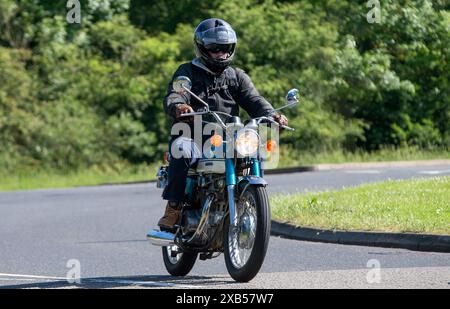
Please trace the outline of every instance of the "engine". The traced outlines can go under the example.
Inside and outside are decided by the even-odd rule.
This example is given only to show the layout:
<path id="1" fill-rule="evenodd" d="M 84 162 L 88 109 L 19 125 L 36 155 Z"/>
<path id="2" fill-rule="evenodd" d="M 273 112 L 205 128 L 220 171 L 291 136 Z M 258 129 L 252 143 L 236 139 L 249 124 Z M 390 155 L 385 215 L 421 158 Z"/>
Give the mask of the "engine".
<path id="1" fill-rule="evenodd" d="M 189 237 L 193 236 L 197 231 L 200 225 L 200 230 L 194 241 L 198 245 L 204 245 L 211 241 L 211 247 L 220 248 L 222 243 L 222 223 L 227 210 L 225 196 L 225 179 L 224 175 L 210 174 L 202 176 L 188 177 L 188 182 L 186 188 L 186 195 L 187 201 L 182 213 L 181 228 L 183 235 Z M 204 213 L 207 217 L 203 218 Z"/>

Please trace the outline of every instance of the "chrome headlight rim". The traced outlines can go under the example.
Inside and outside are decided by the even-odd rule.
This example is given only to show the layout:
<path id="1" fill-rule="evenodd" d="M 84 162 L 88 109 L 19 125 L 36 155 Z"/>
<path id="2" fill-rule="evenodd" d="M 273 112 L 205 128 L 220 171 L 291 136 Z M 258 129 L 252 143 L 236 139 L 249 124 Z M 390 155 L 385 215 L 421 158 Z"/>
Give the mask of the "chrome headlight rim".
<path id="1" fill-rule="evenodd" d="M 259 143 L 259 135 L 255 130 L 247 128 L 243 128 L 236 132 L 235 147 L 236 151 L 240 156 L 245 157 L 254 156 L 258 153 Z"/>

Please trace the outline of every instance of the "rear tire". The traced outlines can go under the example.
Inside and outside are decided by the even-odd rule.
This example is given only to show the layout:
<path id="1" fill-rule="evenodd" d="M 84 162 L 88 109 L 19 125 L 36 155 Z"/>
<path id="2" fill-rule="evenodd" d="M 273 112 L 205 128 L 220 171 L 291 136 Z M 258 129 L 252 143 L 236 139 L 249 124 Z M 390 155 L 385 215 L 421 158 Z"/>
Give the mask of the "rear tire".
<path id="1" fill-rule="evenodd" d="M 244 249 L 247 250 L 252 250 L 246 262 L 242 265 L 236 266 L 236 258 L 233 258 L 231 249 L 237 247 L 230 243 L 234 240 L 229 238 L 230 232 L 230 221 L 228 217 L 224 233 L 224 252 L 226 267 L 231 277 L 238 282 L 247 282 L 253 279 L 259 271 L 264 261 L 268 246 L 270 236 L 271 224 L 270 207 L 266 187 L 250 185 L 244 193 L 242 198 L 250 198 L 251 195 L 255 203 L 256 219 L 256 229 L 253 244 L 251 249 Z M 235 240 L 238 247 L 240 247 L 239 240 Z M 239 204 L 241 201 L 236 202 L 236 208 L 238 208 Z M 248 242 L 244 242 L 245 246 L 249 247 Z M 238 227 L 242 221 L 238 219 Z M 237 209 L 236 210 L 239 215 L 240 211 Z M 240 219 L 244 218 L 241 214 Z"/>
<path id="2" fill-rule="evenodd" d="M 171 248 L 175 248 L 177 246 L 172 246 L 170 247 L 162 247 L 162 251 L 163 259 L 166 269 L 172 276 L 186 276 L 192 269 L 196 261 L 198 253 L 188 253 L 186 252 L 180 253 L 175 257 L 171 257 L 170 250 L 171 252 Z"/>

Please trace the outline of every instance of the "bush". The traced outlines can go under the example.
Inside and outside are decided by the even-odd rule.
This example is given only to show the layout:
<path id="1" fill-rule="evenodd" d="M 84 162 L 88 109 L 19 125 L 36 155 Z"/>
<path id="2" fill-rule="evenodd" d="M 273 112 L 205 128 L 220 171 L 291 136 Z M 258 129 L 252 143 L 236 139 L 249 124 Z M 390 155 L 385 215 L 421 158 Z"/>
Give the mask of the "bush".
<path id="1" fill-rule="evenodd" d="M 296 109 L 285 111 L 297 132 L 282 136 L 282 142 L 301 152 L 341 151 L 346 152 L 372 151 L 386 147 L 448 148 L 450 144 L 450 35 L 448 6 L 441 1 L 388 1 L 382 5 L 382 24 L 368 24 L 365 18 L 367 7 L 353 2 L 332 0 L 310 1 L 238 0 L 201 2 L 189 0 L 165 1 L 82 1 L 82 25 L 69 25 L 65 19 L 65 1 L 17 1 L 3 0 L 0 4 L 0 167 L 9 170 L 32 167 L 74 169 L 120 162 L 144 163 L 154 161 L 167 146 L 169 122 L 163 111 L 162 101 L 173 73 L 180 64 L 194 57 L 192 38 L 196 24 L 203 18 L 214 16 L 226 19 L 236 30 L 239 38 L 235 64 L 247 71 L 262 94 L 276 106 L 280 105 L 287 90 L 294 87 L 300 88 L 303 103 Z"/>

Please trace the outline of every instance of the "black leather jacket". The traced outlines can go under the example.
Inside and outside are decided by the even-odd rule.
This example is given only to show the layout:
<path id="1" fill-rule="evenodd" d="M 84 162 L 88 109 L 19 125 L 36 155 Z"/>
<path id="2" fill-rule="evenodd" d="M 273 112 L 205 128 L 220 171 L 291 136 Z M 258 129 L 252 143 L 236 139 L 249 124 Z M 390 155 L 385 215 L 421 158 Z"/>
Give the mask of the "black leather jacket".
<path id="1" fill-rule="evenodd" d="M 253 118 L 269 114 L 274 111 L 272 105 L 264 98 L 259 93 L 253 84 L 249 76 L 241 69 L 229 67 L 220 75 L 215 75 L 206 68 L 202 68 L 200 63 L 193 62 L 182 64 L 174 74 L 172 80 L 179 76 L 186 76 L 190 78 L 192 82 L 192 91 L 203 100 L 209 104 L 211 110 L 225 112 L 234 116 L 239 116 L 239 108 L 241 107 Z M 204 106 L 194 98 L 193 99 L 189 93 L 179 94 L 172 89 L 172 81 L 169 85 L 167 94 L 164 99 L 164 111 L 175 120 L 176 104 L 189 104 L 195 111 Z"/>

